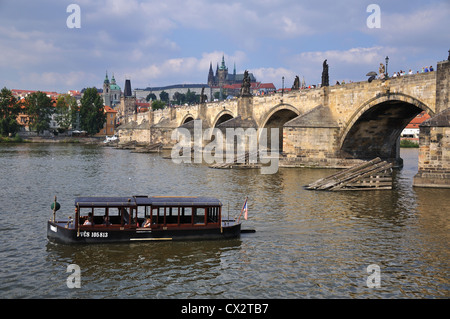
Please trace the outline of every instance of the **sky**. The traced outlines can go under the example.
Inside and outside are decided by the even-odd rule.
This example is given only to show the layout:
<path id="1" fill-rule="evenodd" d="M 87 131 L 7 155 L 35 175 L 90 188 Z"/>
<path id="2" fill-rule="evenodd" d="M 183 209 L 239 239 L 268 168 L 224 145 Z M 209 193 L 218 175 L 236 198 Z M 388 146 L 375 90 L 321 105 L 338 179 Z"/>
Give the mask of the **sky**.
<path id="1" fill-rule="evenodd" d="M 126 79 L 131 79 L 132 89 L 180 84 L 206 84 L 210 63 L 215 71 L 223 55 L 230 74 L 235 66 L 238 74 L 248 70 L 262 83 L 274 83 L 277 88 L 286 87 L 291 87 L 297 75 L 308 84 L 317 84 L 321 82 L 322 62 L 328 59 L 330 84 L 340 81 L 366 81 L 368 71 L 378 71 L 379 64 L 389 55 L 388 72 L 419 70 L 448 58 L 450 46 L 450 0 L 368 0 L 316 0 L 312 1 L 294 0 L 249 0 L 245 1 L 187 0 L 142 1 L 138 0 L 34 0 L 0 0 L 0 86 L 15 89 L 54 91 L 62 93 L 87 87 L 102 87 L 106 72 L 115 78 L 122 91 Z M 71 4 L 78 4 L 79 14 L 71 8 Z M 371 4 L 376 4 L 378 9 L 372 9 Z"/>

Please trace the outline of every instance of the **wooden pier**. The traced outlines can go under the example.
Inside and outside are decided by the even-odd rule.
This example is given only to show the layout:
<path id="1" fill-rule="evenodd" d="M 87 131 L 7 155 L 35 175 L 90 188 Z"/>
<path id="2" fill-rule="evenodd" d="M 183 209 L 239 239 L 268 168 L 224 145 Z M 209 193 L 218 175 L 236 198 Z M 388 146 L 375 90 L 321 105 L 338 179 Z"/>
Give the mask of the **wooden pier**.
<path id="1" fill-rule="evenodd" d="M 392 168 L 393 164 L 383 161 L 379 158 L 374 159 L 357 165 L 327 177 L 318 180 L 306 186 L 306 189 L 313 190 L 343 191 L 346 190 L 381 190 L 392 189 Z"/>
<path id="2" fill-rule="evenodd" d="M 216 163 L 209 166 L 211 168 L 221 169 L 240 168 L 259 168 L 261 165 L 257 163 L 251 163 L 250 160 L 252 157 L 257 159 L 260 157 L 259 156 L 258 152 L 250 153 L 247 151 L 245 154 L 239 157 L 235 154 L 235 156 L 234 160 L 230 163 Z"/>
<path id="3" fill-rule="evenodd" d="M 163 145 L 162 143 L 155 143 L 153 144 L 141 146 L 136 146 L 134 150 L 130 152 L 135 153 L 159 153 L 162 151 Z"/>

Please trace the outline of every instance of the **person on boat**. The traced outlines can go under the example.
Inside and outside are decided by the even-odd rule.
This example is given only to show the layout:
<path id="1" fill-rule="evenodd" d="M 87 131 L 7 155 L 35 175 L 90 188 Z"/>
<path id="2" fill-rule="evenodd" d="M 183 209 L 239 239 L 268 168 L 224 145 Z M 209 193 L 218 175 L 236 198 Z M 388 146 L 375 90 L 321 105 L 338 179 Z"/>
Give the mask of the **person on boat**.
<path id="1" fill-rule="evenodd" d="M 84 225 L 93 225 L 93 222 L 92 213 L 90 213 L 89 212 L 88 217 L 83 224 Z"/>
<path id="2" fill-rule="evenodd" d="M 105 215 L 103 218 L 103 224 L 106 226 L 112 225 L 111 224 L 110 220 L 109 222 L 109 217 Z"/>
<path id="3" fill-rule="evenodd" d="M 143 227 L 147 228 L 151 226 L 151 222 L 150 218 L 147 218 L 146 222 L 144 223 Z"/>

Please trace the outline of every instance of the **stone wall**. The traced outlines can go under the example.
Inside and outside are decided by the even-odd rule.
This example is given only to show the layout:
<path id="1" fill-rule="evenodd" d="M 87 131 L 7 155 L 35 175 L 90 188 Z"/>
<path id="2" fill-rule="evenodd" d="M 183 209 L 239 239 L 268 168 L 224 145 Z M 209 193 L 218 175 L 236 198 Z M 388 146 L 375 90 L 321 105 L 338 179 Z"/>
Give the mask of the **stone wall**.
<path id="1" fill-rule="evenodd" d="M 446 61 L 438 62 L 437 66 L 436 87 L 436 114 L 444 110 L 450 106 L 450 61 Z"/>
<path id="2" fill-rule="evenodd" d="M 450 188 L 450 107 L 420 125 L 419 145 L 419 157 L 418 172 L 414 178 L 414 186 L 425 187 L 435 187 Z"/>

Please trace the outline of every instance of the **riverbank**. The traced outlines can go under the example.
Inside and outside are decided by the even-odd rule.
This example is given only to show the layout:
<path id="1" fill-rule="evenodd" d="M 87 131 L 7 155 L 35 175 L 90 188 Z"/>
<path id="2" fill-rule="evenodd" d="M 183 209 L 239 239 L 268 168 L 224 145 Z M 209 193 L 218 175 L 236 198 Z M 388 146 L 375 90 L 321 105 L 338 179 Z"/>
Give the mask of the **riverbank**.
<path id="1" fill-rule="evenodd" d="M 67 136 L 59 137 L 31 137 L 23 138 L 19 136 L 13 137 L 0 137 L 0 143 L 69 143 L 92 144 L 99 144 L 103 143 L 104 139 L 103 137 L 71 137 Z"/>

